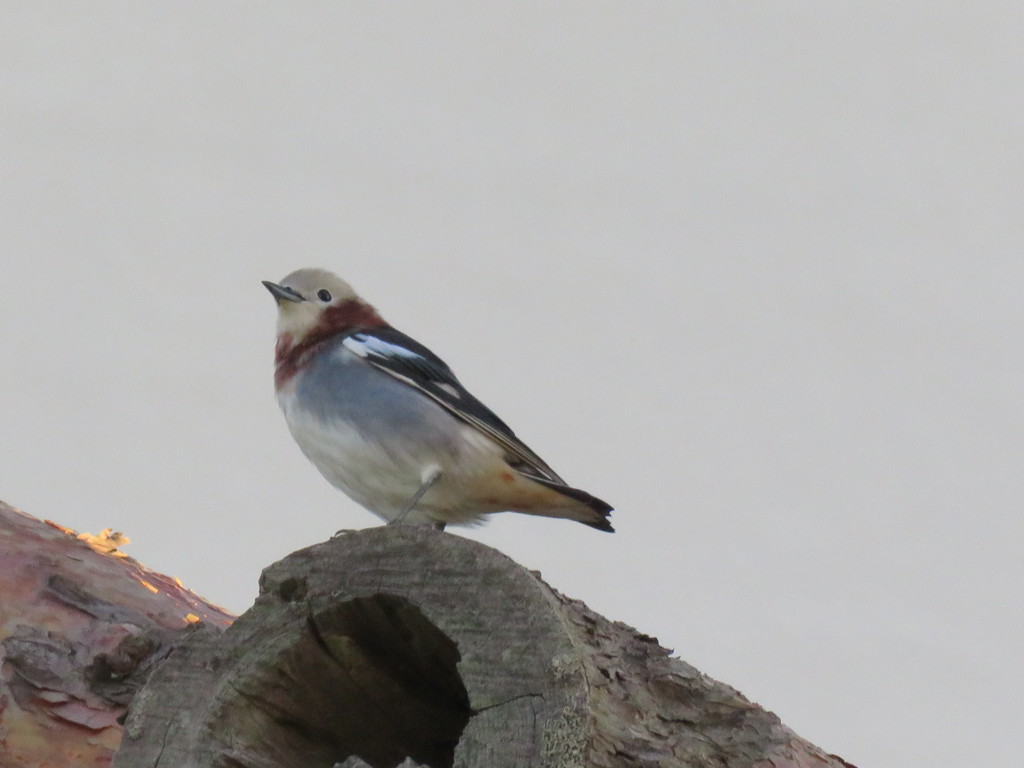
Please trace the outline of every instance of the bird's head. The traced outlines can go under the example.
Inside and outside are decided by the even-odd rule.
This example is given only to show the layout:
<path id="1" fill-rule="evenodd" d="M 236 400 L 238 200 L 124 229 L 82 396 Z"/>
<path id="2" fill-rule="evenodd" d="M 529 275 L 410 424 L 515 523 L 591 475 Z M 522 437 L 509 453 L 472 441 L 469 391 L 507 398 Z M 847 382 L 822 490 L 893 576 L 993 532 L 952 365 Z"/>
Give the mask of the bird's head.
<path id="1" fill-rule="evenodd" d="M 292 272 L 278 283 L 263 280 L 263 284 L 274 297 L 278 306 L 278 339 L 277 354 L 279 362 L 298 346 L 307 347 L 323 339 L 358 328 L 372 328 L 386 325 L 374 308 L 361 299 L 347 282 L 327 270 L 307 268 Z"/>

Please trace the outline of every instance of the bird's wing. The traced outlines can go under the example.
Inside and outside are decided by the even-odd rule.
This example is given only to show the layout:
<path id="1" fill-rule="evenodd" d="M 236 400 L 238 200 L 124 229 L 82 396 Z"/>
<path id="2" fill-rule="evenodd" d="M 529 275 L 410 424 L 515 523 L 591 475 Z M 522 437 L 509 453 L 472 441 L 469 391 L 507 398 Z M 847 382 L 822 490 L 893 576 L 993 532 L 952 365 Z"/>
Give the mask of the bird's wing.
<path id="1" fill-rule="evenodd" d="M 434 400 L 457 418 L 486 435 L 505 449 L 510 464 L 521 473 L 564 485 L 564 481 L 536 454 L 518 438 L 509 427 L 486 406 L 465 389 L 445 362 L 424 346 L 405 334 L 389 327 L 351 333 L 343 339 L 342 345 L 377 368 Z"/>

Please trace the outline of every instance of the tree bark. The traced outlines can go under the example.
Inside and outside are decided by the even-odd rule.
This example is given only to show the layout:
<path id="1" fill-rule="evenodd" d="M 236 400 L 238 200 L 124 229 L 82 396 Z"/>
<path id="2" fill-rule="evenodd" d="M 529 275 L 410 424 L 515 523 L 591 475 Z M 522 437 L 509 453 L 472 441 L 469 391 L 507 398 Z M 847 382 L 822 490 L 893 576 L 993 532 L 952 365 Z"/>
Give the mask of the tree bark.
<path id="1" fill-rule="evenodd" d="M 828 768 L 849 765 L 796 736 L 773 715 L 680 660 L 648 636 L 597 615 L 580 602 L 563 597 L 534 574 L 485 545 L 425 527 L 392 526 L 347 533 L 295 553 L 264 571 L 257 603 L 224 633 L 201 632 L 184 639 L 133 699 L 115 768 L 329 768 L 333 766 L 507 768 L 530 766 L 607 768 L 688 766 Z"/>
<path id="2" fill-rule="evenodd" d="M 185 589 L 178 581 L 154 572 L 116 551 L 119 535 L 81 536 L 52 523 L 44 523 L 0 502 L 0 768 L 59 768 L 110 765 L 121 739 L 120 717 L 153 666 L 186 635 L 198 632 L 217 634 L 234 619 L 231 615 Z"/>

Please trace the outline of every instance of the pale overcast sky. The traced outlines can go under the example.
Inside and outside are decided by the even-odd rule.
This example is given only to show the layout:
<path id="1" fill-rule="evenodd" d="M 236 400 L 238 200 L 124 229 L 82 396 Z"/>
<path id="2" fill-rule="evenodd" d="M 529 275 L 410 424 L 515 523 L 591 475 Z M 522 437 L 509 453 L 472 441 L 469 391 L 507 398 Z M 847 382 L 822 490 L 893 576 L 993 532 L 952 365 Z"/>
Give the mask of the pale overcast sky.
<path id="1" fill-rule="evenodd" d="M 128 553 L 236 612 L 252 603 L 261 567 L 339 530 L 379 524 L 320 477 L 291 441 L 271 391 L 275 306 L 259 281 L 317 265 L 344 275 L 395 325 L 431 347 L 562 476 L 616 505 L 614 536 L 571 523 L 507 515 L 465 534 L 500 549 L 605 615 L 654 635 L 688 661 L 771 709 L 804 737 L 864 768 L 1019 766 L 1022 736 L 1024 420 L 1024 6 L 1018 3 L 588 2 L 301 2 L 7 2 L 0 4 L 0 269 L 4 310 L 0 338 L 0 499 L 78 530 L 122 529 L 134 540 Z"/>

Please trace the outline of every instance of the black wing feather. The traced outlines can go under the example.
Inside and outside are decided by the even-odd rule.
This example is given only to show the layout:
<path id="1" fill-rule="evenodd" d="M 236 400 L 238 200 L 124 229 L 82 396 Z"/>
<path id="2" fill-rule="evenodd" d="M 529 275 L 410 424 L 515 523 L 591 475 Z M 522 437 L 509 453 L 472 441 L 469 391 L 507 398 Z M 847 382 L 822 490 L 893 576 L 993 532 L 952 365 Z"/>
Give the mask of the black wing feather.
<path id="1" fill-rule="evenodd" d="M 429 396 L 457 418 L 487 435 L 506 450 L 510 465 L 528 475 L 534 475 L 555 484 L 565 485 L 564 481 L 535 453 L 516 436 L 510 427 L 465 388 L 443 360 L 426 347 L 400 331 L 389 327 L 351 333 L 355 341 L 365 343 L 370 339 L 378 339 L 386 344 L 408 350 L 413 355 L 396 355 L 376 350 L 368 345 L 364 347 L 365 358 L 371 365 Z"/>

